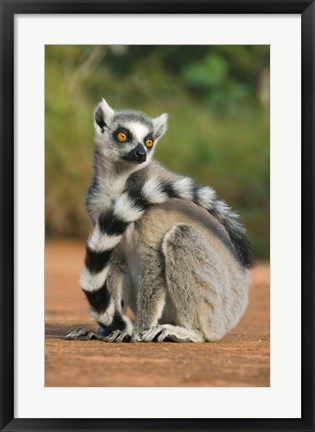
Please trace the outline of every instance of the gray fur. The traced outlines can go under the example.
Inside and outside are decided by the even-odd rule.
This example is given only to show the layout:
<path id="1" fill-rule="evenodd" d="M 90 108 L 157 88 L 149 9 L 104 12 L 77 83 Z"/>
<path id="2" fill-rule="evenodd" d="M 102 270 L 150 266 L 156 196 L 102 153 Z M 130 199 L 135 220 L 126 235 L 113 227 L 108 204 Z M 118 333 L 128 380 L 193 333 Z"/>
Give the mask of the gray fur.
<path id="1" fill-rule="evenodd" d="M 128 271 L 141 275 L 137 278 L 131 278 L 129 289 L 136 293 L 137 301 L 135 312 L 137 317 L 135 324 L 135 333 L 144 341 L 158 340 L 191 341 L 197 342 L 218 340 L 237 324 L 247 305 L 247 293 L 249 281 L 248 270 L 242 268 L 232 252 L 233 248 L 223 240 L 226 235 L 218 223 L 205 212 L 193 204 L 174 199 L 167 203 L 149 210 L 135 225 L 136 248 L 133 252 L 132 268 L 127 265 Z M 128 262 L 131 244 L 122 243 L 120 250 L 123 261 Z"/>
<path id="2" fill-rule="evenodd" d="M 88 244 L 86 265 L 81 274 L 81 288 L 102 302 L 97 295 L 98 290 L 108 290 L 106 296 L 110 295 L 109 307 L 98 314 L 94 305 L 93 317 L 102 326 L 108 326 L 113 330 L 107 341 L 121 341 L 132 334 L 134 340 L 148 341 L 153 339 L 197 342 L 218 340 L 237 323 L 246 307 L 249 279 L 247 270 L 234 245 L 248 238 L 235 213 L 223 202 L 219 201 L 211 188 L 196 186 L 192 180 L 174 174 L 152 160 L 154 148 L 148 150 L 146 163 L 131 163 L 125 160 L 125 155 L 140 142 L 144 146 L 147 134 L 152 134 L 156 143 L 167 129 L 167 114 L 149 120 L 144 114 L 133 111 L 113 111 L 104 99 L 95 111 L 95 139 L 96 143 L 94 180 L 88 192 L 86 201 L 93 228 Z M 106 252 L 112 253 L 102 267 L 93 267 L 95 255 Z M 117 128 L 125 128 L 129 135 L 128 142 L 117 142 Z M 124 314 L 127 304 L 136 314 L 135 326 Z M 168 198 L 177 195 L 181 200 Z M 84 333 L 81 329 L 78 333 L 81 337 Z M 154 203 L 155 206 L 143 211 Z M 88 332 L 87 337 L 95 336 Z M 94 262 L 103 264 L 103 260 Z"/>
<path id="3" fill-rule="evenodd" d="M 153 132 L 153 124 L 152 120 L 148 118 L 145 114 L 138 111 L 130 110 L 126 110 L 122 111 L 115 111 L 115 113 L 113 118 L 113 122 L 117 125 L 121 123 L 121 124 L 130 123 L 135 123 L 139 122 L 148 127 L 149 130 Z"/>

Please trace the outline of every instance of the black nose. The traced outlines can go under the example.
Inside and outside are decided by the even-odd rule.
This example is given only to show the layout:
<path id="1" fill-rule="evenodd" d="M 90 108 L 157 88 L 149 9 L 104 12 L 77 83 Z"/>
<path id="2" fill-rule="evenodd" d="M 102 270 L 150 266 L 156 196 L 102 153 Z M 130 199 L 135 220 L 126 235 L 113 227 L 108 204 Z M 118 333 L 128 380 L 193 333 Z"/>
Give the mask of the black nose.
<path id="1" fill-rule="evenodd" d="M 129 154 L 132 161 L 133 160 L 140 163 L 146 161 L 146 152 L 142 144 L 139 143 Z"/>
<path id="2" fill-rule="evenodd" d="M 142 161 L 146 160 L 146 154 L 144 150 L 140 149 L 138 150 L 136 150 L 135 153 L 136 158 L 137 158 Z"/>

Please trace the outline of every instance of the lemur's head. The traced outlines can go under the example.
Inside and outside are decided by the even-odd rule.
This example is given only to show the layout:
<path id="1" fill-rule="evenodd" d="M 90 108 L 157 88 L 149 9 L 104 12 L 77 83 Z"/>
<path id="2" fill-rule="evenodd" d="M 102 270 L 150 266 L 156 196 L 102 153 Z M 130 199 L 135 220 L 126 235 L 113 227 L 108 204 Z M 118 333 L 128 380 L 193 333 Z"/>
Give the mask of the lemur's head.
<path id="1" fill-rule="evenodd" d="M 101 154 L 108 160 L 114 163 L 127 164 L 133 169 L 138 169 L 148 164 L 152 158 L 155 147 L 157 142 L 165 132 L 167 128 L 167 114 L 163 114 L 155 118 L 150 118 L 140 112 L 128 110 L 124 111 L 114 111 L 103 98 L 94 112 L 95 141 Z"/>

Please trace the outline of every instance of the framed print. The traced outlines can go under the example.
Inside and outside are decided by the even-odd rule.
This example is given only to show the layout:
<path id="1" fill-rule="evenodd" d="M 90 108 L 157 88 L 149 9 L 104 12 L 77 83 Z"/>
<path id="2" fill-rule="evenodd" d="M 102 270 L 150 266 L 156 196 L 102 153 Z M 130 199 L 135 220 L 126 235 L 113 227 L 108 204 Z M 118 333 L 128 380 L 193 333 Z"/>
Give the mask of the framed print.
<path id="1" fill-rule="evenodd" d="M 1 400 L 1 430 L 279 430 L 314 431 L 313 333 L 314 325 L 313 275 L 314 63 L 314 1 L 242 2 L 111 2 L 1 1 Z M 252 259 L 244 225 L 254 252 L 256 266 L 251 267 Z M 89 219 L 84 208 L 84 194 L 95 175 L 85 200 Z"/>

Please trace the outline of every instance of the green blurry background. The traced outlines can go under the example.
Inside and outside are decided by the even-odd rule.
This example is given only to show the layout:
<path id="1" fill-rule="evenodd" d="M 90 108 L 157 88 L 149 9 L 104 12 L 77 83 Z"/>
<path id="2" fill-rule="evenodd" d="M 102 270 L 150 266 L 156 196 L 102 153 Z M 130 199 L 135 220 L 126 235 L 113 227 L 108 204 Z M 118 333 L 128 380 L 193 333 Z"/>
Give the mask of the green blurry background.
<path id="1" fill-rule="evenodd" d="M 46 46 L 46 237 L 66 237 L 85 238 L 89 230 L 89 224 L 84 208 L 84 195 L 92 174 L 93 134 L 93 110 L 103 96 L 114 109 L 130 108 L 143 111 L 152 117 L 165 112 L 169 112 L 169 130 L 159 143 L 155 157 L 171 170 L 190 176 L 202 184 L 211 185 L 223 199 L 239 213 L 249 233 L 256 257 L 269 257 L 269 46 L 97 46 L 60 46 Z"/>

